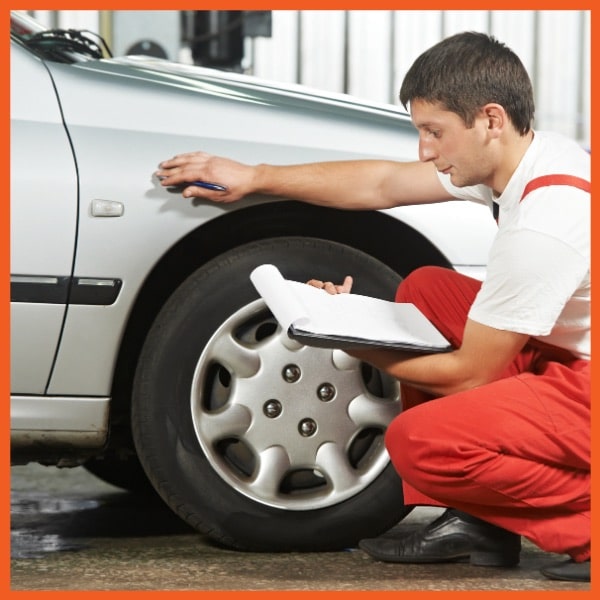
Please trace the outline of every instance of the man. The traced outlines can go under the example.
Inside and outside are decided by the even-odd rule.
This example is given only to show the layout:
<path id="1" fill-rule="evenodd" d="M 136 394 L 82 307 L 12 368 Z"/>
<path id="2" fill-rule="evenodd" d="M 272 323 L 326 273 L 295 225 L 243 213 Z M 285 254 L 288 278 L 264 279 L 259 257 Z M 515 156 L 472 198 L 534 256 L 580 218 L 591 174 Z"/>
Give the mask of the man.
<path id="1" fill-rule="evenodd" d="M 157 174 L 165 186 L 200 180 L 224 184 L 223 192 L 187 185 L 183 197 L 197 196 L 219 202 L 232 202 L 250 193 L 270 194 L 346 209 L 376 209 L 460 199 L 488 203 L 497 218 L 499 228 L 490 253 L 484 284 L 448 270 L 428 266 L 414 271 L 399 285 L 397 300 L 415 303 L 454 345 L 450 353 L 420 356 L 389 350 L 358 351 L 354 354 L 401 381 L 404 410 L 389 426 L 385 441 L 392 461 L 404 483 L 406 503 L 451 507 L 432 523 L 407 537 L 363 540 L 359 546 L 377 560 L 408 563 L 447 562 L 468 558 L 474 565 L 507 566 L 518 564 L 522 535 L 547 551 L 567 554 L 570 558 L 541 570 L 549 578 L 577 581 L 590 581 L 590 227 L 590 156 L 573 141 L 555 134 L 533 131 L 534 103 L 530 80 L 520 60 L 512 51 L 489 35 L 468 32 L 449 37 L 422 54 L 407 73 L 399 95 L 419 133 L 419 162 L 353 161 L 284 166 L 248 165 L 199 152 L 181 155 L 162 163 Z M 341 283 L 311 281 L 331 293 L 350 292 L 351 278 Z"/>

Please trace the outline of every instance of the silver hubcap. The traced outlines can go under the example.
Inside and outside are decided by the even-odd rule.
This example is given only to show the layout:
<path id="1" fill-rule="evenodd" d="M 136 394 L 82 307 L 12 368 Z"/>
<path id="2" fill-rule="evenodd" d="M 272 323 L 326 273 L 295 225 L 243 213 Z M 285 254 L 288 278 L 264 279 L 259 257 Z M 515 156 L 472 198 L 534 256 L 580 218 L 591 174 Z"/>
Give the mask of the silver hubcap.
<path id="1" fill-rule="evenodd" d="M 191 410 L 198 441 L 216 472 L 237 491 L 262 504 L 290 510 L 312 510 L 336 504 L 357 494 L 375 479 L 390 461 L 382 441 L 384 430 L 400 409 L 398 383 L 339 350 L 316 349 L 303 346 L 287 337 L 276 323 L 262 301 L 258 300 L 239 310 L 222 325 L 206 346 L 196 367 L 191 394 Z"/>

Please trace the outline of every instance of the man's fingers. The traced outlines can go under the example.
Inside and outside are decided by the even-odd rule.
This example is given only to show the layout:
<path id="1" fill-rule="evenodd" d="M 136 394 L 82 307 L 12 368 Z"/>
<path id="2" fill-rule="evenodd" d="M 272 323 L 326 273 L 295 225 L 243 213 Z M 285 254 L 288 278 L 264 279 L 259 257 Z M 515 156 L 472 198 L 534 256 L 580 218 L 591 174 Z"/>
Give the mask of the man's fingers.
<path id="1" fill-rule="evenodd" d="M 324 285 L 322 281 L 314 279 L 312 279 L 306 282 L 307 284 L 320 289 L 324 286 L 322 285 Z"/>
<path id="2" fill-rule="evenodd" d="M 202 152 L 194 152 L 174 156 L 159 163 L 156 175 L 163 185 L 168 185 L 172 182 L 193 181 L 202 178 L 197 174 L 205 168 L 209 155 Z"/>
<path id="3" fill-rule="evenodd" d="M 338 286 L 337 286 L 339 294 L 340 293 L 350 293 L 352 288 L 353 282 L 353 278 L 350 276 L 346 276 L 342 285 Z"/>
<path id="4" fill-rule="evenodd" d="M 196 161 L 199 159 L 205 159 L 210 155 L 200 151 L 195 152 L 185 153 L 176 155 L 169 159 L 164 160 L 159 164 L 159 168 L 170 168 L 174 166 L 178 166 L 187 162 Z"/>
<path id="5" fill-rule="evenodd" d="M 353 281 L 352 276 L 346 276 L 343 283 L 337 285 L 330 281 L 323 282 L 322 280 L 312 279 L 306 282 L 307 284 L 317 288 L 322 289 L 328 293 L 333 294 L 346 293 L 350 293 L 352 287 Z"/>

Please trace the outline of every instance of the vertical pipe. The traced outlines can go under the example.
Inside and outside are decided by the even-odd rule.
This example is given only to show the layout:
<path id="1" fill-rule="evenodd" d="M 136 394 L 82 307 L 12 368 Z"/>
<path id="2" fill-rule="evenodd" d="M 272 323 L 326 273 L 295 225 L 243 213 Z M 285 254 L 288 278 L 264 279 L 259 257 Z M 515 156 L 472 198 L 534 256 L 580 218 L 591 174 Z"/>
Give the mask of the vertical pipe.
<path id="1" fill-rule="evenodd" d="M 396 68 L 396 34 L 397 36 L 396 27 L 396 11 L 389 11 L 389 17 L 390 21 L 389 30 L 389 42 L 390 46 L 389 55 L 389 102 L 395 105 L 396 101 L 397 93 L 395 80 Z"/>
<path id="2" fill-rule="evenodd" d="M 350 19 L 349 10 L 344 10 L 343 33 L 343 92 L 348 94 L 350 83 L 350 75 L 349 71 L 350 67 L 349 49 L 350 25 Z"/>
<path id="3" fill-rule="evenodd" d="M 302 10 L 297 10 L 296 27 L 297 34 L 296 45 L 296 73 L 295 77 L 296 83 L 302 84 L 302 40 L 303 36 L 302 19 Z"/>
<path id="4" fill-rule="evenodd" d="M 576 100 L 576 117 L 575 136 L 577 140 L 584 140 L 586 131 L 584 119 L 585 110 L 584 91 L 584 87 L 586 71 L 585 44 L 585 38 L 586 16 L 585 11 L 580 11 L 578 23 L 578 36 L 577 63 L 578 67 L 577 82 L 575 86 Z"/>
<path id="5" fill-rule="evenodd" d="M 113 11 L 99 11 L 98 21 L 99 19 L 99 33 L 102 38 L 106 43 L 112 52 L 113 44 Z"/>
<path id="6" fill-rule="evenodd" d="M 532 67 L 530 75 L 534 93 L 534 100 L 536 108 L 537 109 L 541 86 L 540 79 L 540 11 L 534 11 L 533 18 L 532 45 Z"/>

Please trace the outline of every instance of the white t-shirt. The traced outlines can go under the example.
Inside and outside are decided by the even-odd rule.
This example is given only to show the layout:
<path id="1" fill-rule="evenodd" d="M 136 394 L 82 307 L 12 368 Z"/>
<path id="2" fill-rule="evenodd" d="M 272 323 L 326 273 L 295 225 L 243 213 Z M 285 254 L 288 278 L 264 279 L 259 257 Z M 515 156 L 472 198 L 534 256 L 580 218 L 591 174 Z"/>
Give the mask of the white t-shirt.
<path id="1" fill-rule="evenodd" d="M 528 334 L 547 343 L 570 350 L 577 357 L 590 359 L 590 260 L 591 214 L 590 193 L 571 186 L 553 185 L 539 188 L 531 192 L 521 201 L 523 190 L 530 181 L 542 175 L 569 174 L 590 181 L 590 155 L 576 143 L 561 135 L 547 132 L 535 132 L 534 139 L 502 194 L 494 199 L 492 189 L 482 185 L 460 188 L 453 186 L 448 176 L 440 174 L 441 183 L 454 197 L 486 204 L 491 207 L 494 200 L 500 207 L 498 232 L 491 247 L 485 281 L 470 310 L 468 318 L 494 328 Z"/>

